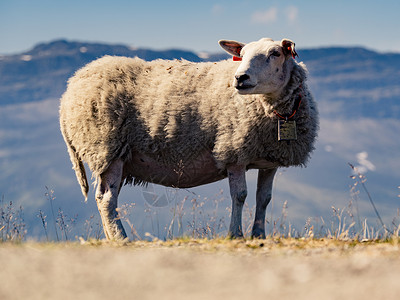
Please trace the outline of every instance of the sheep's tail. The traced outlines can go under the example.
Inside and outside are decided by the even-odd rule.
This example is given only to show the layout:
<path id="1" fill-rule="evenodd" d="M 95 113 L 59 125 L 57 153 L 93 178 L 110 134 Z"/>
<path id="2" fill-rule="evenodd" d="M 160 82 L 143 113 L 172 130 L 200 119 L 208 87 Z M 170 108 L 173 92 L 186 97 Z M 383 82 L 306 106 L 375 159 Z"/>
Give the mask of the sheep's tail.
<path id="1" fill-rule="evenodd" d="M 81 187 L 82 194 L 84 195 L 85 199 L 85 201 L 87 201 L 89 188 L 88 182 L 86 174 L 85 168 L 82 161 L 76 152 L 75 149 L 71 148 L 71 150 L 69 150 L 71 160 L 73 164 L 73 168 L 75 171 L 77 179 Z"/>
<path id="2" fill-rule="evenodd" d="M 85 201 L 87 201 L 89 188 L 88 182 L 84 165 L 78 153 L 77 153 L 75 148 L 67 137 L 63 128 L 63 122 L 61 122 L 61 130 L 65 140 L 70 158 L 71 161 L 78 181 L 81 187 L 82 194 L 84 195 L 85 199 Z"/>

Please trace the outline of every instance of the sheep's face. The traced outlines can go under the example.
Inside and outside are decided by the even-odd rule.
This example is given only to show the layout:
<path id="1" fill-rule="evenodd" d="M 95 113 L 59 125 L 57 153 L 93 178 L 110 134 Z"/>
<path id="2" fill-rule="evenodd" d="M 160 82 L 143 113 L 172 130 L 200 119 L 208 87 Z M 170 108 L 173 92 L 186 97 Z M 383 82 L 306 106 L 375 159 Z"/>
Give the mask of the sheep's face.
<path id="1" fill-rule="evenodd" d="M 236 57 L 236 60 L 242 60 L 234 76 L 234 86 L 240 94 L 279 94 L 288 82 L 290 77 L 290 68 L 291 64 L 287 62 L 293 58 L 296 54 L 293 41 L 285 39 L 280 42 L 273 41 L 272 39 L 265 38 L 255 42 L 245 44 L 233 41 L 219 41 L 220 45 L 229 53 Z"/>

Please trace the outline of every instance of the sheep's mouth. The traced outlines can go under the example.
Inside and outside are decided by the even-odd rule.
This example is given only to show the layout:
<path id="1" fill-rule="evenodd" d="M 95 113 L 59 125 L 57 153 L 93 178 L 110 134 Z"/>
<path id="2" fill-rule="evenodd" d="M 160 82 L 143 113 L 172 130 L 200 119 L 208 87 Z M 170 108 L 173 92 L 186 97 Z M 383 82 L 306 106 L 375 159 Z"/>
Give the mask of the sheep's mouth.
<path id="1" fill-rule="evenodd" d="M 236 89 L 240 91 L 247 90 L 251 89 L 255 87 L 255 85 L 239 85 L 235 86 Z"/>

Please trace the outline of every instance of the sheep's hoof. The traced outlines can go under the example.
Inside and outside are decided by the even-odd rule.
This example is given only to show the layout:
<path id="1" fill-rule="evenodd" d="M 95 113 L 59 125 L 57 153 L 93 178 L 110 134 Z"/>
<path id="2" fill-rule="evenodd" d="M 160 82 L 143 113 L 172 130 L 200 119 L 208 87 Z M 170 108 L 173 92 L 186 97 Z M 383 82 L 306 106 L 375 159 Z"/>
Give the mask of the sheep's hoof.
<path id="1" fill-rule="evenodd" d="M 243 239 L 243 237 L 244 237 L 242 232 L 240 231 L 238 232 L 229 232 L 228 234 L 228 238 L 232 240 L 235 239 Z"/>
<path id="2" fill-rule="evenodd" d="M 258 228 L 256 228 L 252 230 L 252 235 L 250 236 L 254 239 L 264 239 L 266 238 L 265 231 L 265 230 Z"/>

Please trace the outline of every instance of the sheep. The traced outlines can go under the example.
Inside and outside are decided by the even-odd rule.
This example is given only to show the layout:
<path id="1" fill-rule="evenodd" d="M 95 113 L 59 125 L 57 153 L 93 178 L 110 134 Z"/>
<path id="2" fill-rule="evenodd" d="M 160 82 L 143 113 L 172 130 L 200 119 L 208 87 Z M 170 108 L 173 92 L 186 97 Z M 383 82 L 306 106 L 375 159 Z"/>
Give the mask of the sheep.
<path id="1" fill-rule="evenodd" d="M 243 237 L 242 222 L 242 210 L 247 194 L 245 173 L 249 169 L 258 169 L 255 217 L 251 236 L 265 239 L 265 218 L 266 208 L 271 199 L 273 180 L 278 167 L 305 166 L 313 149 L 319 125 L 317 107 L 306 83 L 307 70 L 304 64 L 295 61 L 295 43 L 288 39 L 277 41 L 264 38 L 247 44 L 229 40 L 220 40 L 219 45 L 235 59 L 216 62 L 193 63 L 183 60 L 157 60 L 149 62 L 134 58 L 105 56 L 90 63 L 78 71 L 69 79 L 67 88 L 60 101 L 60 127 L 78 180 L 86 200 L 89 187 L 83 162 L 87 163 L 97 184 L 95 196 L 107 240 L 126 239 L 126 234 L 117 211 L 117 198 L 123 184 L 135 185 L 153 183 L 176 188 L 188 188 L 218 181 L 227 177 L 232 201 L 231 220 L 228 235 L 233 238 Z"/>

